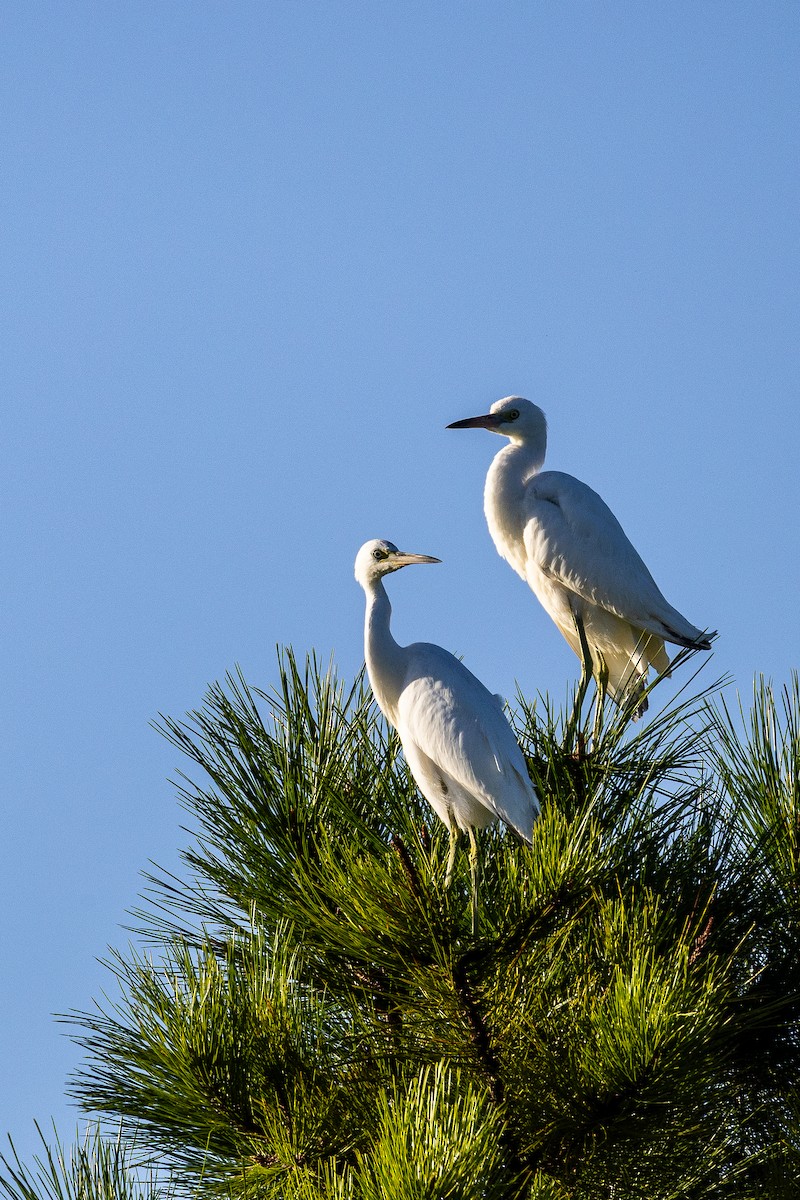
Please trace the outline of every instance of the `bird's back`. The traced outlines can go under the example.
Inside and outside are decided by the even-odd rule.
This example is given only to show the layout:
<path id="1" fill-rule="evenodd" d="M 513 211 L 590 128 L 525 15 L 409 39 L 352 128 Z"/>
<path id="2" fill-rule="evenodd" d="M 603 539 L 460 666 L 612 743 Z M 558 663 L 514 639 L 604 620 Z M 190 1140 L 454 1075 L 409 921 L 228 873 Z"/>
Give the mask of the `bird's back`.
<path id="1" fill-rule="evenodd" d="M 587 604 L 605 610 L 640 630 L 683 644 L 698 644 L 703 634 L 667 601 L 644 562 L 609 507 L 597 493 L 582 481 L 561 472 L 548 471 L 534 477 L 527 485 L 525 495 L 526 518 L 524 540 L 528 581 L 536 591 L 536 582 L 557 584 Z"/>
<path id="2" fill-rule="evenodd" d="M 397 727 L 410 765 L 423 793 L 439 812 L 449 804 L 461 826 L 486 824 L 498 816 L 529 841 L 539 806 L 519 745 L 498 699 L 453 655 L 432 643 L 416 643 L 406 648 L 405 676 L 397 708 Z"/>

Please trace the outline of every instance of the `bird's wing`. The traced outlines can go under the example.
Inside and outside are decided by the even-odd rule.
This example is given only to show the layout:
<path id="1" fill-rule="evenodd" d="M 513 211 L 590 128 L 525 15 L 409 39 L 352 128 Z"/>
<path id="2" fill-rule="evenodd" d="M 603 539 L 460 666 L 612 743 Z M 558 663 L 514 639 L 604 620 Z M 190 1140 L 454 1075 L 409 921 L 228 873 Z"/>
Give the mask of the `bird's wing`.
<path id="1" fill-rule="evenodd" d="M 408 647 L 409 657 L 404 686 L 398 704 L 398 729 L 403 740 L 410 737 L 423 754 L 450 778 L 529 841 L 539 805 L 521 750 L 499 702 L 469 670 L 452 655 L 438 646 L 420 643 Z"/>
<path id="2" fill-rule="evenodd" d="M 660 623 L 677 624 L 678 632 L 688 637 L 701 635 L 664 598 L 648 569 L 611 511 L 599 495 L 581 481 L 560 472 L 547 471 L 535 476 L 526 487 L 524 540 L 528 564 L 578 596 L 654 633 L 661 634 Z"/>

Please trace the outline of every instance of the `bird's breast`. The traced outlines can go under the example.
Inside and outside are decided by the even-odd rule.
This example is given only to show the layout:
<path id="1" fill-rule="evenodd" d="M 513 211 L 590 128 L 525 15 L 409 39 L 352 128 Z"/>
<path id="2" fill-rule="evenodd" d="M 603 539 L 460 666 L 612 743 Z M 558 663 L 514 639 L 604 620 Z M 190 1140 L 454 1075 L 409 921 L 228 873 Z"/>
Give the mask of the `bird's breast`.
<path id="1" fill-rule="evenodd" d="M 485 506 L 485 515 L 490 535 L 498 552 L 521 577 L 525 579 L 525 549 L 522 523 L 520 519 L 520 513 L 507 505 L 498 502 L 496 496 L 487 496 Z"/>
<path id="2" fill-rule="evenodd" d="M 524 541 L 525 516 L 525 475 L 526 463 L 519 453 L 520 447 L 508 446 L 495 457 L 487 474 L 484 492 L 484 510 L 490 534 L 499 553 L 524 580 L 526 556 Z"/>

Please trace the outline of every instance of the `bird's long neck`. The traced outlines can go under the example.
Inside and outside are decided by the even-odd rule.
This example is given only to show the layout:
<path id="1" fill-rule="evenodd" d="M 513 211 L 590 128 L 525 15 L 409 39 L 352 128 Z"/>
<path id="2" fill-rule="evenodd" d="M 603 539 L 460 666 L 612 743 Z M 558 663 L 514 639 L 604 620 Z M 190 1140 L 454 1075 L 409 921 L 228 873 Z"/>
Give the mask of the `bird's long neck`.
<path id="1" fill-rule="evenodd" d="M 393 638 L 390 627 L 391 605 L 388 596 L 381 580 L 376 580 L 366 591 L 366 605 L 364 634 L 366 666 L 372 689 L 379 707 L 392 724 L 396 724 L 396 708 L 403 682 L 403 650 Z"/>
<path id="2" fill-rule="evenodd" d="M 489 529 L 497 550 L 524 579 L 525 577 L 525 559 L 522 538 L 525 521 L 524 497 L 527 484 L 540 470 L 544 462 L 546 443 L 544 436 L 536 441 L 513 442 L 502 449 L 495 457 L 487 474 L 484 492 L 484 509 Z"/>

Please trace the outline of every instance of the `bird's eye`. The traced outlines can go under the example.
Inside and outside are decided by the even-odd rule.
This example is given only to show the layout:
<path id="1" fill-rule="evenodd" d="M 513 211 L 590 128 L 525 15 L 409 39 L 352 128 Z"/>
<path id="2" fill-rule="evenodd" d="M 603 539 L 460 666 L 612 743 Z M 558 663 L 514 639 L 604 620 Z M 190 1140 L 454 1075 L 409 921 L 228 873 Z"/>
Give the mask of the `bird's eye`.
<path id="1" fill-rule="evenodd" d="M 387 553 L 379 548 L 373 549 L 373 558 L 378 561 L 381 561 L 387 558 Z"/>
<path id="2" fill-rule="evenodd" d="M 511 409 L 506 415 L 505 419 L 508 423 L 516 420 L 519 418 L 520 414 L 519 410 L 515 409 Z"/>

